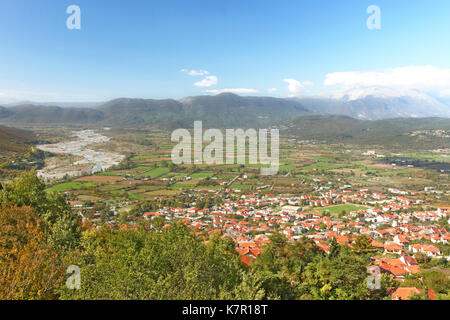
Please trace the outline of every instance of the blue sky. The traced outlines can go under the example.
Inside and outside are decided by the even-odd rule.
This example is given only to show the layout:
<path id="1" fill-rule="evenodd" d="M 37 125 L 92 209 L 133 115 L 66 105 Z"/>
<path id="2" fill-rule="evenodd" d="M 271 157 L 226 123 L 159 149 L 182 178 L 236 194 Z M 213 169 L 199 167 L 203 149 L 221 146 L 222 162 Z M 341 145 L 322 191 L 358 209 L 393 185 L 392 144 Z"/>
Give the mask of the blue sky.
<path id="1" fill-rule="evenodd" d="M 450 95 L 450 1 L 358 0 L 294 0 L 285 1 L 243 0 L 236 1 L 194 0 L 171 1 L 69 0 L 1 0 L 0 8 L 0 100 L 71 101 L 97 101 L 120 97 L 165 98 L 179 98 L 192 95 L 219 93 L 225 89 L 246 94 L 282 96 L 315 94 L 344 87 L 380 85 L 403 87 L 425 88 Z M 66 26 L 66 8 L 73 3 L 81 8 L 81 30 L 69 30 Z M 373 4 L 381 8 L 381 30 L 369 30 L 365 24 L 369 16 L 365 10 Z M 206 70 L 202 75 L 188 75 L 190 70 Z"/>

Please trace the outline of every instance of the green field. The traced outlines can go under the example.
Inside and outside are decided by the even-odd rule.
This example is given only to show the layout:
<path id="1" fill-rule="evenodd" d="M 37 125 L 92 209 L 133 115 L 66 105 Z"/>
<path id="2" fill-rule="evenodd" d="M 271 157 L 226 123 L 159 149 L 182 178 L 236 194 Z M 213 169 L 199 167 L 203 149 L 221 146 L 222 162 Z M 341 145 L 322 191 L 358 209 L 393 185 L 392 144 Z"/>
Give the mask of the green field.
<path id="1" fill-rule="evenodd" d="M 94 182 L 86 182 L 70 181 L 68 182 L 67 182 L 55 185 L 47 189 L 47 191 L 52 192 L 52 191 L 59 192 L 63 192 L 73 190 L 78 190 L 82 188 L 83 187 L 92 187 L 98 184 Z"/>
<path id="2" fill-rule="evenodd" d="M 161 167 L 159 168 L 157 168 L 150 171 L 148 171 L 142 174 L 142 176 L 148 177 L 148 176 L 152 178 L 158 177 L 168 172 L 169 172 L 169 168 Z"/>
<path id="3" fill-rule="evenodd" d="M 271 176 L 262 176 L 260 168 L 268 165 L 248 164 L 248 157 L 245 164 L 217 165 L 199 164 L 171 165 L 166 151 L 176 144 L 169 141 L 170 135 L 162 131 L 150 129 L 147 131 L 127 133 L 125 141 L 140 141 L 151 137 L 153 143 L 133 150 L 126 164 L 97 174 L 103 176 L 123 176 L 128 178 L 121 181 L 106 183 L 84 182 L 64 182 L 50 186 L 48 190 L 62 192 L 71 191 L 70 200 L 87 199 L 91 196 L 102 201 L 129 201 L 136 203 L 147 198 L 156 196 L 169 197 L 184 192 L 191 192 L 208 194 L 207 190 L 223 190 L 233 179 L 237 178 L 230 187 L 233 193 L 264 193 L 268 192 L 280 196 L 289 196 L 314 193 L 319 185 L 323 190 L 336 189 L 345 184 L 350 184 L 358 188 L 369 187 L 381 192 L 382 188 L 391 187 L 419 192 L 426 186 L 434 186 L 445 192 L 450 187 L 448 175 L 440 175 L 438 172 L 417 167 L 411 168 L 399 165 L 394 167 L 373 157 L 362 156 L 367 150 L 374 149 L 378 154 L 393 155 L 430 160 L 438 160 L 443 157 L 430 151 L 411 151 L 407 148 L 396 148 L 392 150 L 356 146 L 348 144 L 344 145 L 316 143 L 315 144 L 299 145 L 296 141 L 282 137 L 280 143 L 280 164 L 278 174 Z M 344 209 L 346 212 L 366 208 L 358 205 L 345 204 L 323 208 L 313 208 L 314 212 L 320 213 L 328 210 L 332 215 L 340 214 Z M 266 185 L 270 186 L 262 190 L 256 188 Z M 320 178 L 322 182 L 313 181 L 314 178 Z M 126 148 L 129 143 L 125 143 L 120 146 Z M 186 176 L 192 179 L 186 180 Z"/>
<path id="4" fill-rule="evenodd" d="M 348 214 L 349 212 L 356 211 L 363 209 L 367 209 L 370 207 L 357 205 L 349 204 L 341 204 L 343 205 L 330 206 L 326 207 L 316 208 L 312 211 L 314 211 L 318 213 L 328 212 L 333 215 L 337 215 L 344 211 Z"/>

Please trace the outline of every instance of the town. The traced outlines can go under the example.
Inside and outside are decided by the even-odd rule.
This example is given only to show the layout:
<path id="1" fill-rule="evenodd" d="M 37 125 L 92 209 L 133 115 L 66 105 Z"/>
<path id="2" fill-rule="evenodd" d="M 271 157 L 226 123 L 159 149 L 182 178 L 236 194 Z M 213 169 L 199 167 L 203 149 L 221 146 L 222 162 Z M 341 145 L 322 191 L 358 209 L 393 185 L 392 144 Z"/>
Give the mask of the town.
<path id="1" fill-rule="evenodd" d="M 300 185 L 294 183 L 287 189 L 276 189 L 272 180 L 249 186 L 250 181 L 255 181 L 255 167 L 229 173 L 229 182 L 215 173 L 209 167 L 185 168 L 169 166 L 162 158 L 156 158 L 159 167 L 152 168 L 117 169 L 103 175 L 75 179 L 82 185 L 74 187 L 70 182 L 59 185 L 70 189 L 64 193 L 75 212 L 79 215 L 86 226 L 119 230 L 132 230 L 144 225 L 152 230 L 156 224 L 166 228 L 176 222 L 181 222 L 207 243 L 211 237 L 218 236 L 232 239 L 243 265 L 250 266 L 264 250 L 272 234 L 280 233 L 293 243 L 304 237 L 312 240 L 325 254 L 329 254 L 333 240 L 342 246 L 353 247 L 358 238 L 365 239 L 372 254 L 370 267 L 375 266 L 383 273 L 391 275 L 395 281 L 402 282 L 409 276 L 419 274 L 423 265 L 448 272 L 450 234 L 447 227 L 450 221 L 450 206 L 434 206 L 435 202 L 449 194 L 430 185 L 410 190 L 392 187 L 380 188 L 370 183 L 366 185 L 355 175 L 339 176 L 334 171 L 318 173 L 316 168 L 320 167 L 320 162 L 309 166 L 307 175 L 302 175 L 301 186 L 302 192 L 295 191 Z M 82 183 L 100 183 L 109 181 L 119 185 L 128 185 L 128 197 L 122 196 L 114 202 L 79 201 L 90 197 L 83 196 Z M 403 289 L 390 293 L 393 299 L 406 299 L 415 289 L 410 288 L 408 292 Z M 365 151 L 358 158 L 370 158 L 372 162 L 385 158 L 374 151 Z M 148 188 L 157 184 L 160 191 L 145 192 L 152 198 L 137 196 L 140 188 Z M 407 170 L 423 170 L 391 165 L 391 171 L 403 173 Z M 290 173 L 283 172 L 275 178 L 294 182 Z M 283 139 L 284 147 L 288 144 L 299 144 L 295 139 Z M 316 149 L 324 147 L 308 143 L 309 148 Z M 103 188 L 110 190 L 112 186 L 97 187 L 97 194 Z M 135 162 L 148 159 L 135 157 Z M 349 181 L 353 179 L 357 181 L 353 186 Z M 343 161 L 344 167 L 349 165 Z"/>

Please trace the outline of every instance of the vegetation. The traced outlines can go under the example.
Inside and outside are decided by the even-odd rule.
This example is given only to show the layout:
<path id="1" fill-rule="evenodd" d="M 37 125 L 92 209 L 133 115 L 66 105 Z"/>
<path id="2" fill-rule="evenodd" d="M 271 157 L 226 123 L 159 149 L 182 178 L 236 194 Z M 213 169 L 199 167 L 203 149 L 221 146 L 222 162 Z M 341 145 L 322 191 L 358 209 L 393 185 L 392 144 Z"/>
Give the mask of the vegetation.
<path id="1" fill-rule="evenodd" d="M 48 241 L 49 235 L 46 222 L 39 218 L 33 208 L 26 206 L 20 207 L 9 205 L 1 207 L 0 216 L 0 299 L 54 299 L 58 297 L 56 289 L 62 285 L 64 268 L 61 262 L 61 251 Z"/>
<path id="2" fill-rule="evenodd" d="M 271 234 L 269 244 L 261 247 L 263 252 L 246 265 L 236 250 L 236 243 L 226 237 L 212 237 L 203 229 L 186 228 L 178 214 L 170 213 L 166 217 L 144 218 L 144 213 L 163 211 L 167 208 L 214 209 L 226 203 L 240 202 L 244 208 L 247 194 L 252 200 L 270 194 L 296 197 L 304 212 L 319 213 L 333 220 L 346 221 L 365 218 L 356 211 L 369 208 L 381 209 L 382 203 L 364 198 L 361 189 L 369 188 L 368 199 L 374 191 L 389 195 L 388 187 L 408 190 L 408 199 L 425 201 L 410 210 L 430 210 L 448 203 L 449 176 L 431 166 L 405 168 L 400 161 L 397 168 L 376 158 L 362 155 L 367 149 L 359 144 L 375 137 L 381 143 L 375 147 L 376 151 L 387 155 L 388 160 L 418 159 L 432 163 L 449 162 L 441 154 L 427 150 L 423 152 L 409 150 L 420 139 L 407 133 L 412 130 L 447 126 L 446 120 L 418 119 L 404 125 L 401 121 L 389 120 L 373 123 L 332 116 L 310 116 L 292 120 L 295 127 L 284 128 L 293 136 L 281 137 L 281 164 L 279 174 L 271 177 L 260 176 L 258 165 L 174 165 L 170 160 L 171 143 L 167 131 L 152 128 L 147 130 L 110 131 L 116 147 L 127 156 L 119 165 L 94 175 L 44 184 L 31 171 L 0 187 L 0 256 L 2 277 L 0 287 L 4 299 L 389 299 L 389 289 L 400 285 L 390 275 L 382 274 L 380 290 L 369 290 L 366 284 L 371 257 L 378 254 L 366 236 L 358 236 L 350 247 L 331 241 L 328 255 L 312 241 L 302 237 L 295 241 L 288 241 L 279 231 L 293 226 L 292 222 L 271 224 L 268 233 L 255 228 L 246 235 L 252 239 L 259 234 Z M 434 290 L 439 299 L 448 299 L 448 282 L 444 281 L 442 270 L 448 267 L 447 262 L 418 254 L 417 259 L 424 271 L 406 280 L 404 284 Z M 71 290 L 66 287 L 66 268 L 74 264 L 81 268 L 81 290 Z M 361 197 L 350 201 L 331 197 L 324 203 L 318 203 L 323 194 L 344 193 L 351 195 L 361 192 Z M 144 111 L 134 119 L 122 119 L 122 113 L 110 112 L 110 116 L 127 123 L 150 121 Z M 315 137 L 302 134 L 319 127 L 323 134 L 316 136 L 333 143 L 300 140 Z M 243 217 L 234 210 L 226 217 L 244 223 L 255 223 L 256 219 Z M 44 156 L 30 150 L 21 155 L 31 154 L 28 162 L 43 161 Z M 401 149 L 393 146 L 394 137 L 413 143 Z M 328 231 L 327 224 L 321 223 L 318 229 L 310 229 L 305 235 Z M 193 214 L 192 221 L 209 222 L 207 214 Z M 448 142 L 433 137 L 431 147 L 445 147 Z M 335 135 L 327 124 L 331 120 L 342 124 Z M 448 244 L 435 244 L 445 255 L 449 255 Z M 106 114 L 115 108 L 114 104 L 99 108 Z M 82 204 L 79 210 L 71 209 L 67 202 Z M 133 110 L 143 102 L 130 102 L 128 109 Z M 437 222 L 442 228 L 448 228 L 447 220 Z M 29 170 L 20 163 L 15 162 L 18 170 Z M 143 103 L 152 109 L 156 101 Z M 412 225 L 423 225 L 420 221 L 412 219 Z M 271 204 L 270 209 L 277 211 L 281 208 Z M 256 204 L 254 210 L 267 209 Z M 415 166 L 419 162 L 407 162 Z M 358 134 L 359 130 L 369 133 Z"/>
<path id="3" fill-rule="evenodd" d="M 353 248 L 332 241 L 329 254 L 325 254 L 311 239 L 303 238 L 290 244 L 283 234 L 273 233 L 263 251 L 251 265 L 242 264 L 231 238 L 215 236 L 205 241 L 180 222 L 166 226 L 163 219 L 145 222 L 132 229 L 94 228 L 88 225 L 81 229 L 78 219 L 73 217 L 64 198 L 52 193 L 47 193 L 34 172 L 24 174 L 14 182 L 4 185 L 0 193 L 0 298 L 7 299 L 337 299 L 342 300 L 363 299 L 384 299 L 388 297 L 388 288 L 396 286 L 391 277 L 383 275 L 381 281 L 382 288 L 370 291 L 367 286 L 367 266 L 373 253 L 367 235 L 358 237 Z M 449 286 L 448 277 L 437 271 L 422 273 L 424 281 L 419 283 L 415 278 L 407 279 L 404 284 L 434 290 L 440 298 L 448 298 Z M 78 291 L 67 288 L 65 269 L 70 265 L 78 265 L 81 270 L 81 287 Z M 163 204 L 150 202 L 146 205 L 151 209 L 158 207 Z"/>
<path id="4" fill-rule="evenodd" d="M 36 142 L 37 138 L 33 132 L 9 127 L 0 126 L 0 179 L 13 177 L 21 171 L 33 168 L 39 168 L 43 167 L 44 161 L 44 152 L 40 151 L 33 147 L 32 144 Z"/>
<path id="5" fill-rule="evenodd" d="M 21 207 L 28 206 L 34 209 L 38 217 L 46 222 L 49 229 L 49 241 L 57 247 L 66 248 L 73 248 L 77 246 L 81 235 L 80 222 L 77 216 L 71 213 L 71 209 L 67 202 L 60 194 L 54 193 L 46 193 L 45 186 L 36 176 L 36 172 L 32 170 L 21 175 L 19 178 L 12 182 L 4 185 L 0 192 L 0 208 L 7 207 L 13 205 Z"/>

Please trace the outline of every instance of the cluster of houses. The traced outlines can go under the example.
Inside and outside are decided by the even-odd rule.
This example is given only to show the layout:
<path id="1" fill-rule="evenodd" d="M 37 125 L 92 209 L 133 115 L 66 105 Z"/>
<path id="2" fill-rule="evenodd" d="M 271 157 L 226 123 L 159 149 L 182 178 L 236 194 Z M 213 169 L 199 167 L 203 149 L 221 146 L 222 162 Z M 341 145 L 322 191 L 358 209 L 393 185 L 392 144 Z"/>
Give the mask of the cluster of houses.
<path id="1" fill-rule="evenodd" d="M 296 205 L 302 197 L 284 198 L 268 194 L 260 197 L 254 194 L 242 195 L 240 200 L 232 202 L 226 202 L 222 205 L 211 209 L 185 208 L 173 208 L 167 207 L 155 212 L 144 213 L 143 218 L 147 219 L 157 216 L 164 216 L 167 220 L 180 219 L 186 225 L 192 228 L 200 235 L 209 236 L 219 233 L 231 237 L 235 240 L 238 252 L 243 253 L 242 247 L 244 242 L 245 256 L 257 257 L 261 247 L 268 240 L 268 236 L 275 231 L 283 233 L 289 240 L 294 241 L 302 237 L 309 237 L 321 248 L 327 253 L 329 249 L 327 244 L 334 237 L 338 243 L 351 245 L 358 235 L 367 234 L 372 240 L 372 246 L 387 255 L 397 255 L 422 253 L 432 258 L 450 258 L 443 255 L 440 249 L 433 244 L 446 243 L 450 240 L 450 233 L 435 224 L 439 219 L 447 218 L 450 208 L 443 207 L 433 211 L 419 212 L 398 212 L 398 207 L 402 207 L 403 199 L 389 203 L 381 209 L 368 209 L 351 212 L 339 218 L 335 217 L 324 216 L 313 211 L 303 211 L 301 206 Z M 419 225 L 413 222 L 415 218 L 426 223 Z"/>
<path id="2" fill-rule="evenodd" d="M 321 194 L 284 197 L 273 194 L 239 194 L 238 201 L 235 197 L 226 197 L 230 194 L 215 194 L 224 198 L 223 204 L 210 208 L 200 209 L 195 207 L 195 202 L 191 207 L 183 208 L 165 207 L 153 212 L 147 212 L 132 221 L 126 228 L 132 227 L 140 219 L 150 220 L 156 217 L 163 217 L 168 225 L 173 220 L 181 221 L 206 241 L 211 237 L 217 234 L 234 240 L 243 265 L 250 265 L 262 252 L 272 233 L 279 232 L 283 234 L 292 242 L 304 236 L 310 238 L 326 253 L 330 253 L 330 242 L 334 239 L 340 244 L 352 247 L 356 238 L 360 235 L 364 234 L 370 237 L 374 254 L 372 265 L 378 267 L 381 273 L 390 273 L 395 280 L 403 281 L 407 275 L 416 274 L 421 270 L 415 258 L 419 254 L 431 258 L 450 260 L 439 248 L 441 244 L 447 244 L 450 240 L 450 234 L 446 229 L 439 226 L 438 222 L 444 219 L 449 223 L 450 207 L 440 207 L 435 210 L 415 211 L 410 209 L 421 202 L 405 197 L 405 192 L 395 189 L 389 190 L 384 194 L 363 189 L 352 192 L 351 188 L 330 189 Z M 356 204 L 366 208 L 342 214 L 322 214 L 314 207 L 325 207 L 343 204 Z M 393 299 L 403 299 L 406 293 L 402 290 L 392 293 Z M 109 227 L 117 227 L 116 223 L 110 223 Z"/>

